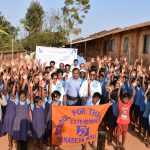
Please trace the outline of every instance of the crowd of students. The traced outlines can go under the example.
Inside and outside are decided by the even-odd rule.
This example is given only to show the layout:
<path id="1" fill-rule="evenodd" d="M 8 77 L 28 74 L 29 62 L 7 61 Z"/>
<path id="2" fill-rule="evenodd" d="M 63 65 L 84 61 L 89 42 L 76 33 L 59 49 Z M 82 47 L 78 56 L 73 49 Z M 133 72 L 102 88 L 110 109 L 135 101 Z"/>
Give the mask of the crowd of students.
<path id="1" fill-rule="evenodd" d="M 26 61 L 24 57 L 20 56 L 12 61 L 7 61 L 1 58 L 0 75 L 0 136 L 8 135 L 9 149 L 10 150 L 14 147 L 18 150 L 27 150 L 28 142 L 31 139 L 35 150 L 43 149 L 43 144 L 47 145 L 47 149 L 62 149 L 57 145 L 51 145 L 52 133 L 52 105 L 69 106 L 76 106 L 89 105 L 87 106 L 100 105 L 106 103 L 113 103 L 104 117 L 99 129 L 100 130 L 104 130 L 108 129 L 108 144 L 112 145 L 113 139 L 115 136 L 116 150 L 125 149 L 124 145 L 126 140 L 126 134 L 131 121 L 132 123 L 132 130 L 138 131 L 138 135 L 142 138 L 147 147 L 149 146 L 150 142 L 150 86 L 150 70 L 145 68 L 143 65 L 143 59 L 136 60 L 134 65 L 128 64 L 127 58 L 113 59 L 111 57 L 95 58 L 95 65 L 90 65 L 86 71 L 83 56 L 81 54 L 78 59 L 74 60 L 73 65 L 60 63 L 58 67 L 55 66 L 55 61 L 51 61 L 47 67 L 46 63 L 42 63 L 33 59 Z M 87 143 L 83 143 L 82 148 L 83 150 L 87 150 Z M 92 145 L 92 149 L 97 149 L 93 140 Z M 122 136 L 122 142 L 120 146 L 119 142 L 119 137 Z"/>

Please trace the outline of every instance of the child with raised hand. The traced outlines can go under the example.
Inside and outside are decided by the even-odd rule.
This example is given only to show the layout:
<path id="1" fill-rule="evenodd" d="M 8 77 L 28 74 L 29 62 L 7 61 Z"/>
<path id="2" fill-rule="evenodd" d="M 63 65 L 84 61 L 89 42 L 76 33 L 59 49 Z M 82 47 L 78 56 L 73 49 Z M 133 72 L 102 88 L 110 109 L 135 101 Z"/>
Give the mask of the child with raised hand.
<path id="1" fill-rule="evenodd" d="M 142 124 L 142 128 L 145 130 L 143 132 L 144 142 L 148 148 L 150 144 L 150 126 L 149 122 L 150 108 L 150 84 L 149 84 L 144 96 L 145 98 L 144 102 L 145 100 L 145 106 L 146 104 L 145 109 L 143 115 Z"/>
<path id="2" fill-rule="evenodd" d="M 119 141 L 120 136 L 122 135 L 122 144 L 121 149 L 124 150 L 125 150 L 124 146 L 126 139 L 126 134 L 128 130 L 128 127 L 130 122 L 130 118 L 129 114 L 132 103 L 133 104 L 135 93 L 135 88 L 136 84 L 135 82 L 132 84 L 133 88 L 133 93 L 131 98 L 130 99 L 130 94 L 128 93 L 121 93 L 120 90 L 121 92 L 121 88 L 123 84 L 122 80 L 121 82 L 120 80 L 120 86 L 118 92 L 118 114 L 117 123 L 116 136 L 117 134 L 116 141 L 116 150 L 120 150 Z"/>
<path id="3" fill-rule="evenodd" d="M 13 132 L 12 136 L 16 143 L 17 149 L 26 150 L 27 150 L 27 147 L 28 137 L 31 136 L 31 124 L 29 116 L 29 107 L 30 101 L 27 97 L 25 93 L 27 93 L 23 90 L 20 90 L 17 97 L 16 95 L 15 97 L 15 87 L 13 91 L 13 92 L 15 99 L 15 105 L 16 113 L 13 124 Z"/>
<path id="4" fill-rule="evenodd" d="M 42 88 L 42 92 L 41 96 L 35 96 L 32 100 L 32 90 L 30 90 L 31 92 L 31 102 L 32 118 L 32 135 L 34 142 L 34 149 L 36 150 L 41 149 L 43 148 L 42 139 L 44 135 L 45 131 L 45 104 L 43 96 L 44 90 L 44 86 L 45 88 L 46 83 L 45 81 L 41 81 L 40 86 Z M 30 84 L 31 89 L 33 85 L 34 84 Z"/>

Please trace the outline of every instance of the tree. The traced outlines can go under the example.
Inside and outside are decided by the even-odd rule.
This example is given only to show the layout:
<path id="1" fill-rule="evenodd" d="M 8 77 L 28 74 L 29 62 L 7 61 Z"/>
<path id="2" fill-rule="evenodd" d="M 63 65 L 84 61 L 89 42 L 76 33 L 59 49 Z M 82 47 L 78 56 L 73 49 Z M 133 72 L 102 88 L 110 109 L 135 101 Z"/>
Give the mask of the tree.
<path id="1" fill-rule="evenodd" d="M 0 51 L 4 51 L 8 50 L 7 51 L 11 50 L 11 39 L 13 38 L 15 39 L 18 33 L 19 29 L 16 27 L 15 27 L 8 21 L 6 19 L 2 14 L 1 12 L 0 15 Z M 15 48 L 18 50 L 18 49 L 16 46 Z"/>
<path id="2" fill-rule="evenodd" d="M 90 5 L 89 0 L 65 0 L 65 3 L 64 1 L 65 6 L 63 8 L 62 6 L 63 18 L 65 24 L 65 28 L 68 33 L 68 35 L 73 34 L 77 35 L 78 34 L 82 31 L 81 30 L 80 26 L 83 22 L 84 17 L 85 19 L 85 14 L 87 14 L 90 8 Z"/>
<path id="3" fill-rule="evenodd" d="M 44 13 L 43 7 L 41 6 L 39 2 L 34 2 L 35 1 L 31 2 L 31 3 L 28 9 L 27 8 L 27 12 L 25 18 L 21 20 L 21 22 L 24 26 L 25 30 L 29 32 L 30 35 L 34 33 L 39 32 L 42 30 L 43 21 Z"/>
<path id="4" fill-rule="evenodd" d="M 31 35 L 29 35 L 23 39 L 22 40 L 23 47 L 27 50 L 29 50 L 34 51 L 36 47 L 36 45 L 45 46 L 50 46 L 59 47 L 65 45 L 65 44 L 67 40 L 65 39 L 63 34 L 61 33 L 63 32 L 54 32 L 44 31 L 42 32 L 38 32 Z"/>

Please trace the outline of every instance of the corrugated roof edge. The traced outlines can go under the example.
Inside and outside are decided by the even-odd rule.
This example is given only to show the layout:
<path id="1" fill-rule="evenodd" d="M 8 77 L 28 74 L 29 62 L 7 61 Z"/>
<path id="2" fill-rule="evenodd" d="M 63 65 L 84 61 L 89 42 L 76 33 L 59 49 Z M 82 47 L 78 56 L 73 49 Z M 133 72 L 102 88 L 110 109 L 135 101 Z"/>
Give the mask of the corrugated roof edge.
<path id="1" fill-rule="evenodd" d="M 138 28 L 145 27 L 146 26 L 150 26 L 150 21 L 146 21 L 148 22 L 145 22 L 134 25 L 123 28 L 116 28 L 106 31 L 108 30 L 106 30 L 99 32 L 93 34 L 88 36 L 89 37 L 83 38 L 81 40 L 81 38 L 71 41 L 73 42 L 68 43 L 68 44 L 72 43 L 70 44 L 76 44 L 92 40 L 96 39 L 109 35 L 118 33 L 126 31 L 131 30 Z M 100 35 L 94 36 L 92 36 L 98 34 L 101 33 Z"/>

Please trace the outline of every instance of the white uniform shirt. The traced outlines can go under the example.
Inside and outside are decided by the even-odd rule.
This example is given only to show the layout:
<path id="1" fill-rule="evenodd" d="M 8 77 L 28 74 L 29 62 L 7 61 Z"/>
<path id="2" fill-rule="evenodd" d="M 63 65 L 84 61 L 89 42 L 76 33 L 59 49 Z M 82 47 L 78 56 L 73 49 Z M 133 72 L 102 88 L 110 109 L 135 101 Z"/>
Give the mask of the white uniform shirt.
<path id="1" fill-rule="evenodd" d="M 94 81 L 91 82 L 90 87 L 91 96 L 89 100 L 88 98 L 88 101 L 92 101 L 92 97 L 95 92 L 100 92 L 98 93 L 102 94 L 102 91 L 101 86 L 99 82 L 99 81 L 94 80 Z M 87 80 L 83 82 L 79 91 L 80 98 L 81 97 L 85 97 L 87 100 L 88 94 L 88 84 Z"/>

